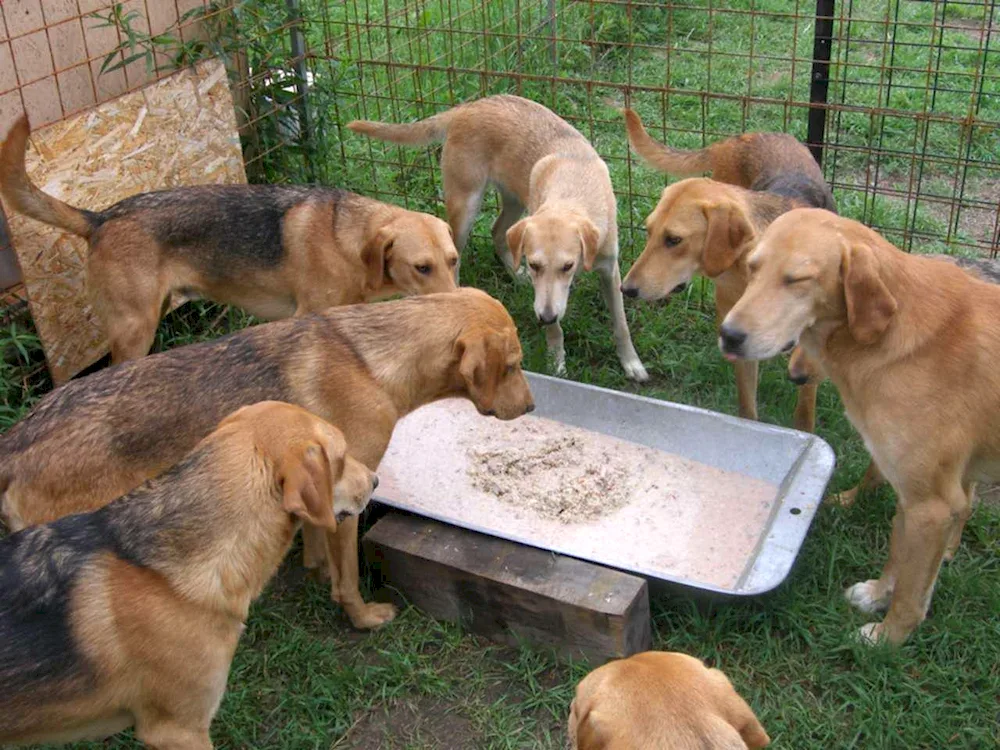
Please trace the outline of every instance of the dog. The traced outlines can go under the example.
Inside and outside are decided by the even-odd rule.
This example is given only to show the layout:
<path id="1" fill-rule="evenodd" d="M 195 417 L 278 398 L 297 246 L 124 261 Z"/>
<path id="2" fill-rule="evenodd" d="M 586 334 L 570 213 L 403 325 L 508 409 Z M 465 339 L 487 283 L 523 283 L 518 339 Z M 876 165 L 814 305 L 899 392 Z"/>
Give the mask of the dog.
<path id="1" fill-rule="evenodd" d="M 0 437 L 0 513 L 12 530 L 99 508 L 175 463 L 231 411 L 265 399 L 295 403 L 335 425 L 345 434 L 351 454 L 374 471 L 378 466 L 397 420 L 421 405 L 453 395 L 470 399 L 481 413 L 508 421 L 534 409 L 531 391 L 521 369 L 522 352 L 515 325 L 503 306 L 484 292 L 465 287 L 455 292 L 335 308 L 319 314 L 259 325 L 210 342 L 191 345 L 135 360 L 65 384 L 44 397 L 24 419 Z M 325 559 L 332 583 L 331 598 L 344 608 L 354 627 L 371 629 L 392 619 L 396 610 L 389 604 L 364 603 L 358 589 L 357 520 L 348 518 L 333 535 L 324 536 L 305 524 L 305 565 L 317 568 Z"/>
<path id="2" fill-rule="evenodd" d="M 511 273 L 516 274 L 524 257 L 534 289 L 534 311 L 545 330 L 548 349 L 558 374 L 565 374 L 565 352 L 561 321 L 565 315 L 572 281 L 581 270 L 598 272 L 602 293 L 612 317 L 617 354 L 627 377 L 642 382 L 649 378 L 633 346 L 621 297 L 618 258 L 617 206 L 607 167 L 590 143 L 575 128 L 541 104 L 513 95 L 497 95 L 473 101 L 409 125 L 355 120 L 346 127 L 370 137 L 406 145 L 423 145 L 444 140 L 441 162 L 447 218 L 460 253 L 464 249 L 488 184 L 497 186 L 502 200 L 502 212 L 493 224 L 492 235 L 496 253 Z"/>
<path id="3" fill-rule="evenodd" d="M 667 187 L 653 212 L 646 218 L 647 240 L 643 252 L 626 275 L 622 288 L 623 295 L 648 300 L 668 299 L 671 293 L 683 290 L 697 273 L 714 279 L 717 320 L 721 321 L 746 289 L 745 258 L 759 233 L 778 215 L 797 206 L 816 206 L 836 212 L 834 200 L 820 169 L 807 148 L 792 136 L 778 133 L 751 133 L 723 140 L 698 151 L 677 150 L 654 140 L 646 131 L 637 113 L 627 108 L 624 112 L 629 143 L 646 162 L 661 171 L 682 177 L 710 171 L 713 180 L 683 181 Z M 740 417 L 756 420 L 758 369 L 756 362 L 736 362 L 735 367 Z M 817 382 L 801 381 L 793 423 L 797 429 L 814 431 Z"/>
<path id="4" fill-rule="evenodd" d="M 343 433 L 298 406 L 264 401 L 235 411 L 172 468 L 97 511 L 70 516 L 16 533 L 0 544 L 0 743 L 69 742 L 102 738 L 133 725 L 140 741 L 154 748 L 212 748 L 208 729 L 224 694 L 229 668 L 251 604 L 277 570 L 301 521 L 335 531 L 338 519 L 360 514 L 378 481 L 372 471 L 348 454 Z"/>
<path id="5" fill-rule="evenodd" d="M 739 696 L 723 672 L 706 667 L 700 660 L 682 653 L 649 651 L 611 662 L 591 672 L 579 683 L 571 706 L 568 729 L 570 750 L 693 750 L 759 748 L 768 746 L 770 738 L 747 703 Z"/>
<path id="6" fill-rule="evenodd" d="M 972 510 L 975 482 L 1000 478 L 1000 377 L 994 363 L 1000 358 L 1000 288 L 974 277 L 952 263 L 902 252 L 863 224 L 814 209 L 797 209 L 778 218 L 762 236 L 748 263 L 753 274 L 746 293 L 727 315 L 720 330 L 719 348 L 730 357 L 765 360 L 797 341 L 839 390 L 848 417 L 861 435 L 878 469 L 897 491 L 898 498 L 887 563 L 880 578 L 852 585 L 845 593 L 850 603 L 867 613 L 888 609 L 883 622 L 864 625 L 860 635 L 868 642 L 902 643 L 925 618 L 942 560 L 955 553 Z"/>
<path id="7" fill-rule="evenodd" d="M 29 133 L 28 120 L 23 116 L 12 128 L 0 152 L 0 192 L 11 207 L 32 218 L 88 239 L 87 290 L 94 310 L 108 336 L 113 364 L 147 355 L 172 294 L 236 305 L 263 319 L 273 320 L 397 294 L 420 294 L 453 291 L 458 254 L 446 223 L 431 215 L 411 211 L 336 189 L 312 186 L 246 185 L 213 185 L 184 187 L 135 195 L 98 212 L 75 208 L 37 189 L 25 171 L 25 154 Z"/>

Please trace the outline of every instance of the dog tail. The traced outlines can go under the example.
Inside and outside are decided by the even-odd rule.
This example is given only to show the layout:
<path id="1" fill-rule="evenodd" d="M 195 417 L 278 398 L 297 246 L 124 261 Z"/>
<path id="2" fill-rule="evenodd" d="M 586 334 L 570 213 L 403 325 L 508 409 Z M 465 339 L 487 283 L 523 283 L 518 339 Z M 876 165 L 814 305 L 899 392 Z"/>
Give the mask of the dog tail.
<path id="1" fill-rule="evenodd" d="M 14 209 L 34 219 L 66 230 L 86 238 L 90 236 L 98 224 L 96 214 L 69 205 L 43 192 L 30 181 L 25 168 L 25 156 L 30 129 L 27 117 L 22 115 L 12 126 L 0 151 L 0 192 Z"/>
<path id="2" fill-rule="evenodd" d="M 624 113 L 629 142 L 635 152 L 656 169 L 677 176 L 691 176 L 711 170 L 712 166 L 708 148 L 692 151 L 676 149 L 654 140 L 645 129 L 639 116 L 633 110 L 625 108 Z"/>
<path id="3" fill-rule="evenodd" d="M 416 122 L 400 124 L 366 120 L 355 120 L 346 125 L 352 131 L 377 139 L 403 145 L 421 146 L 444 140 L 453 110 L 449 110 Z"/>

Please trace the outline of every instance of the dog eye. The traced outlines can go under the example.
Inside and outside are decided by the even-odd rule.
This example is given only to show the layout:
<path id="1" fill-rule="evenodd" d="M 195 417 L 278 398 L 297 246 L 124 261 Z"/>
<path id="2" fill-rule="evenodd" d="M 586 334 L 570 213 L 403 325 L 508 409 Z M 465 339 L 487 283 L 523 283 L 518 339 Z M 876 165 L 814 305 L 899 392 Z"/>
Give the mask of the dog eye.
<path id="1" fill-rule="evenodd" d="M 682 242 L 682 238 L 675 235 L 667 234 L 664 238 L 664 242 L 665 246 L 669 248 L 676 246 Z"/>
<path id="2" fill-rule="evenodd" d="M 516 365 L 508 365 L 505 369 L 504 373 L 505 375 L 509 375 L 513 374 L 516 368 Z"/>
<path id="3" fill-rule="evenodd" d="M 448 266 L 452 268 L 456 266 L 458 262 L 458 258 L 457 257 L 453 257 L 448 259 Z"/>
<path id="4" fill-rule="evenodd" d="M 533 263 L 529 263 L 529 266 L 531 270 L 537 273 L 541 272 L 542 268 L 541 264 L 532 262 Z"/>
<path id="5" fill-rule="evenodd" d="M 416 271 L 421 274 L 426 275 L 430 274 L 431 270 L 431 266 L 428 264 L 418 264 L 414 266 Z"/>
<path id="6" fill-rule="evenodd" d="M 567 273 L 572 270 L 574 266 L 574 262 L 567 262 L 562 268 L 562 273 Z"/>
<path id="7" fill-rule="evenodd" d="M 812 277 L 798 277 L 786 276 L 784 279 L 784 283 L 789 286 L 794 285 L 808 280 Z"/>

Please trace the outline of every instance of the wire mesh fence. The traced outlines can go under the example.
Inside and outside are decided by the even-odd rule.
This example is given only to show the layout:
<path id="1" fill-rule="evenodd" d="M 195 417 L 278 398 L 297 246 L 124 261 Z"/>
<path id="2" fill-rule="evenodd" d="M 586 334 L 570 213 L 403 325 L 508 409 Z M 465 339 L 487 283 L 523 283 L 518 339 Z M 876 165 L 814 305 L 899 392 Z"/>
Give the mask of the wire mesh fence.
<path id="1" fill-rule="evenodd" d="M 876 227 L 905 249 L 996 254 L 1000 239 L 1000 20 L 995 0 L 765 0 L 654 2 L 609 0 L 133 0 L 5 0 L 0 8 L 0 119 L 3 127 L 21 111 L 28 111 L 35 127 L 144 84 L 206 54 L 224 55 L 230 69 L 249 178 L 256 181 L 321 181 L 426 210 L 441 211 L 437 150 L 392 147 L 355 136 L 343 126 L 354 117 L 403 121 L 424 117 L 471 98 L 511 92 L 542 102 L 579 128 L 607 161 L 619 199 L 624 257 L 628 260 L 665 180 L 629 154 L 619 109 L 627 104 L 638 111 L 654 135 L 678 147 L 700 147 L 716 139 L 751 130 L 782 130 L 809 142 L 822 162 L 842 212 Z"/>

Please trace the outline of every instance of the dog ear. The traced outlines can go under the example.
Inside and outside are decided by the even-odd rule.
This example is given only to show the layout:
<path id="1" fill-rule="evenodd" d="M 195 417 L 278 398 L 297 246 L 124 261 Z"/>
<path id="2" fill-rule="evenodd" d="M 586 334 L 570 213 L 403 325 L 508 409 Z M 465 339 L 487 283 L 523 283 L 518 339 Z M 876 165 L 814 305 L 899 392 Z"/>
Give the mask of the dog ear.
<path id="1" fill-rule="evenodd" d="M 388 262 L 394 239 L 394 233 L 389 226 L 383 226 L 372 236 L 362 249 L 361 258 L 365 268 L 365 281 L 366 289 L 370 292 L 377 292 L 382 288 L 387 271 Z"/>
<path id="2" fill-rule="evenodd" d="M 595 261 L 598 253 L 600 236 L 597 227 L 588 219 L 584 218 L 580 223 L 578 227 L 578 233 L 580 237 L 582 246 L 584 269 L 588 271 L 592 270 Z"/>
<path id="3" fill-rule="evenodd" d="M 880 278 L 878 260 L 870 247 L 862 244 L 849 245 L 845 244 L 842 254 L 842 273 L 849 329 L 853 338 L 859 343 L 865 345 L 874 343 L 886 329 L 898 306 L 895 299 Z"/>
<path id="4" fill-rule="evenodd" d="M 743 245 L 754 237 L 754 231 L 742 209 L 734 204 L 718 204 L 704 207 L 707 225 L 702 262 L 702 270 L 708 276 L 713 278 L 727 270 L 735 263 L 738 257 L 738 251 Z"/>
<path id="5" fill-rule="evenodd" d="M 531 217 L 522 218 L 508 229 L 506 233 L 506 242 L 512 256 L 513 268 L 517 269 L 520 265 L 522 254 L 522 245 Z"/>
<path id="6" fill-rule="evenodd" d="M 470 396 L 481 410 L 486 411 L 492 409 L 498 383 L 498 372 L 494 360 L 496 356 L 495 333 L 481 330 L 474 330 L 460 336 L 456 344 L 459 361 L 459 373 Z"/>
<path id="7" fill-rule="evenodd" d="M 315 441 L 291 446 L 280 461 L 278 472 L 283 496 L 283 510 L 314 526 L 336 530 L 336 523 L 333 507 L 334 486 L 343 472 L 345 457 L 343 452 L 336 456 L 336 466 L 332 466 L 326 447 Z"/>

